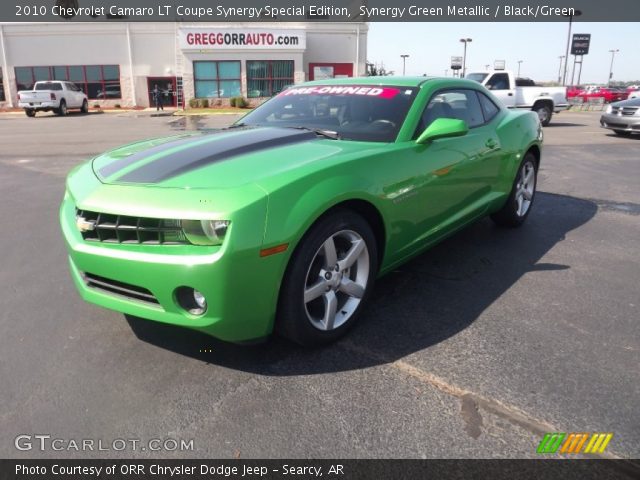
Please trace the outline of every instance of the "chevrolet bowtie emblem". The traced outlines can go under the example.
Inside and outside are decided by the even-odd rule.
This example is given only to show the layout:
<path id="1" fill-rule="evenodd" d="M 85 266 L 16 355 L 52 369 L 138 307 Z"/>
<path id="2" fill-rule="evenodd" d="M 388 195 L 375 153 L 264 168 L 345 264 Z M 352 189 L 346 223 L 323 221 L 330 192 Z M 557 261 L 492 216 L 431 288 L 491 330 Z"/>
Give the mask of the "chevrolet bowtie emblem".
<path id="1" fill-rule="evenodd" d="M 82 217 L 78 216 L 80 217 L 76 217 L 76 225 L 79 231 L 82 232 L 93 231 L 95 228 L 96 221 L 94 220 L 87 220 L 86 218 Z"/>

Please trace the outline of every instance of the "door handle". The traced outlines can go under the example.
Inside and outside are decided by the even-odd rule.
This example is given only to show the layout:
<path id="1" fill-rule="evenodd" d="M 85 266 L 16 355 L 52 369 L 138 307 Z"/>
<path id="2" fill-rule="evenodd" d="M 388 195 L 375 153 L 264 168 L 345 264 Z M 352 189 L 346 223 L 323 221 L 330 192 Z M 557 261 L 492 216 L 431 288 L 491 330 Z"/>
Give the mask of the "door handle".
<path id="1" fill-rule="evenodd" d="M 496 148 L 498 144 L 497 141 L 491 138 L 487 140 L 485 144 L 486 147 L 492 149 Z"/>
<path id="2" fill-rule="evenodd" d="M 513 94 L 514 93 L 510 92 L 509 91 L 508 96 L 513 96 Z"/>

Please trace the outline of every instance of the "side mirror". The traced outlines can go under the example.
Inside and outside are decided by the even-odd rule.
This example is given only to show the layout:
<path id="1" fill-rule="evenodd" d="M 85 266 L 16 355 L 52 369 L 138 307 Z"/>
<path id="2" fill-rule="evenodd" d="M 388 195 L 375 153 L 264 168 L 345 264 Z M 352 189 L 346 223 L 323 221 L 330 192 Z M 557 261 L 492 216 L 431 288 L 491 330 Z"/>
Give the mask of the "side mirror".
<path id="1" fill-rule="evenodd" d="M 457 119 L 445 118 L 438 118 L 429 125 L 416 141 L 419 144 L 426 144 L 436 139 L 443 138 L 463 136 L 467 134 L 469 129 L 465 121 Z"/>

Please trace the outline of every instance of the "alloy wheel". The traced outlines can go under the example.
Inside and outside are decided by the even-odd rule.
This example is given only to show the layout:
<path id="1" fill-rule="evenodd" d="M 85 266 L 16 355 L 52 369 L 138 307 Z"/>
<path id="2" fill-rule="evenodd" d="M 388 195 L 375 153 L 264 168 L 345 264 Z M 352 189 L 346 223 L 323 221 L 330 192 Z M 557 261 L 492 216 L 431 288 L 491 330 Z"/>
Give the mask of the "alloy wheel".
<path id="1" fill-rule="evenodd" d="M 361 302 L 367 288 L 371 265 L 367 244 L 360 234 L 351 230 L 342 230 L 328 237 L 317 251 L 312 260 L 307 272 L 304 291 L 304 305 L 308 320 L 316 328 L 323 331 L 335 330 L 349 320 Z"/>

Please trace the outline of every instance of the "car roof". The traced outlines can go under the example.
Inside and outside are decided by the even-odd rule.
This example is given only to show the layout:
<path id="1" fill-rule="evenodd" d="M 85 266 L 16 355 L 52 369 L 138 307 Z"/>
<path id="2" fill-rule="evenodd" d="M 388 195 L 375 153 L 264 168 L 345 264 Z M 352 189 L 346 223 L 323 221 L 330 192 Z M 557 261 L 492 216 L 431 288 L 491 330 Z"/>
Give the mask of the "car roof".
<path id="1" fill-rule="evenodd" d="M 419 87 L 427 83 L 432 83 L 437 81 L 444 82 L 454 82 L 463 85 L 480 85 L 476 82 L 465 79 L 450 77 L 430 77 L 420 76 L 416 77 L 404 76 L 370 76 L 368 77 L 353 77 L 334 79 L 317 80 L 306 82 L 302 85 L 364 85 L 414 87 Z M 296 88 L 302 84 L 296 84 Z"/>

